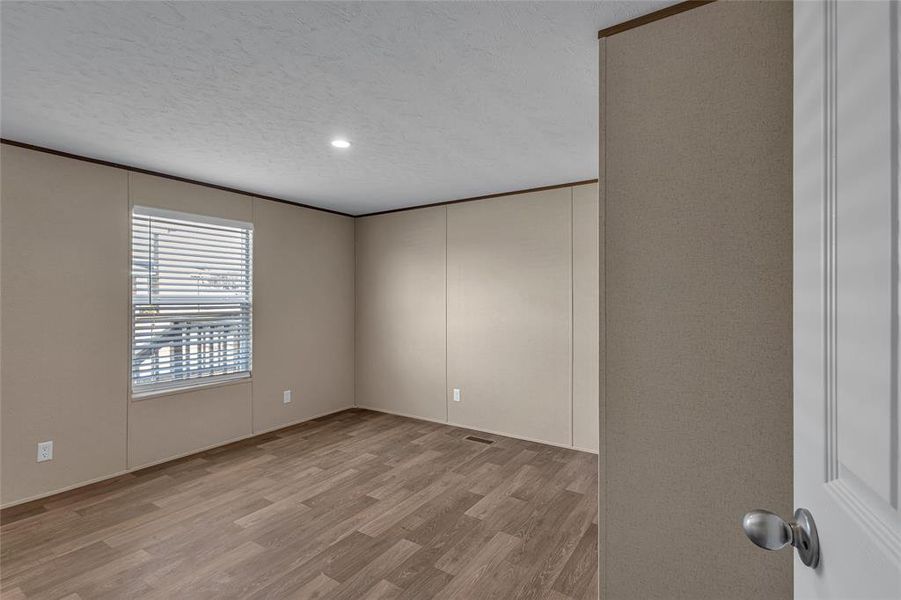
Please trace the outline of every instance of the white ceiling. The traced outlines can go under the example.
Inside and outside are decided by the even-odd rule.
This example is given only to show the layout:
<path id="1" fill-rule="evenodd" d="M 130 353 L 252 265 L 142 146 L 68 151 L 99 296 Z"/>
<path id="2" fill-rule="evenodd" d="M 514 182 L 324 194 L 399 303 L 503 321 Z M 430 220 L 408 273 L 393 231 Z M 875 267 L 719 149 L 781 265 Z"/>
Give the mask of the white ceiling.
<path id="1" fill-rule="evenodd" d="M 597 177 L 597 30 L 663 7 L 673 1 L 586 2 L 5 2 L 0 3 L 2 104 L 0 132 L 4 138 L 356 214 Z M 342 135 L 354 144 L 348 151 L 335 150 L 328 142 Z"/>

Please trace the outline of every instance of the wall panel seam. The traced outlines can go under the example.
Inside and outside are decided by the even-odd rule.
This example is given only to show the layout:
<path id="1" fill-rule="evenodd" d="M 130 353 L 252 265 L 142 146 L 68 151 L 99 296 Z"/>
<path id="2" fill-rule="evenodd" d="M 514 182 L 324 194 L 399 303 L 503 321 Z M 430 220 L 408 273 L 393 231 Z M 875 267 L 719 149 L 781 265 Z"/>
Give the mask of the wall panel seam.
<path id="1" fill-rule="evenodd" d="M 125 364 L 128 369 L 125 380 L 125 388 L 123 396 L 126 403 L 125 418 L 125 467 L 127 471 L 131 467 L 130 447 L 131 387 L 131 370 L 130 365 L 132 358 L 131 354 L 133 330 L 132 315 L 132 276 L 131 272 L 132 246 L 131 217 L 132 208 L 131 193 L 131 172 L 125 172 L 126 184 L 126 221 L 125 225 L 127 233 L 126 255 L 125 260 L 128 275 L 125 282 L 128 302 L 126 308 L 127 330 L 127 345 L 126 350 L 128 359 Z"/>
<path id="2" fill-rule="evenodd" d="M 569 428 L 570 445 L 574 447 L 574 411 L 575 407 L 574 400 L 574 383 L 575 379 L 574 362 L 575 333 L 574 290 L 574 209 L 574 187 L 570 187 L 570 287 L 570 379 L 569 383 L 570 391 L 570 430 Z"/>
<path id="3" fill-rule="evenodd" d="M 599 43 L 599 153 L 598 198 L 599 219 L 604 219 L 599 225 L 599 236 L 598 252 L 602 254 L 599 261 L 599 301 L 600 305 L 599 326 L 599 351 L 602 347 L 602 354 L 599 358 L 599 391 L 598 406 L 599 410 L 598 445 L 599 460 L 598 495 L 599 524 L 598 537 L 599 560 L 598 565 L 599 578 L 598 595 L 599 599 L 606 597 L 607 581 L 606 541 L 607 519 L 606 484 L 605 478 L 607 471 L 606 462 L 607 456 L 606 435 L 606 399 L 607 349 L 606 328 L 607 318 L 606 285 L 607 254 L 606 250 L 607 236 L 606 203 L 607 160 L 606 145 L 606 74 L 607 40 L 602 38 Z"/>
<path id="4" fill-rule="evenodd" d="M 445 353 L 444 360 L 445 382 L 444 394 L 445 406 L 445 422 L 449 422 L 449 404 L 448 395 L 449 391 L 448 356 L 448 253 L 449 249 L 448 238 L 448 208 L 445 204 L 444 209 L 444 275 L 444 340 L 445 342 L 444 347 Z"/>

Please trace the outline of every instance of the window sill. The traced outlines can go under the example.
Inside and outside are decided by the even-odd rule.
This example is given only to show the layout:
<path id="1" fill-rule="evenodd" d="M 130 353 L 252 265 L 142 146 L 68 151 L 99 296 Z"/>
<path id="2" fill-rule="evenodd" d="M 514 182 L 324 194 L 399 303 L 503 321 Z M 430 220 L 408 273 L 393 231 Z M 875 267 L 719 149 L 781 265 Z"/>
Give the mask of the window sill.
<path id="1" fill-rule="evenodd" d="M 241 374 L 205 383 L 190 384 L 174 388 L 151 390 L 136 393 L 130 390 L 130 397 L 131 401 L 140 401 L 167 396 L 180 395 L 198 391 L 252 382 L 252 374 Z"/>

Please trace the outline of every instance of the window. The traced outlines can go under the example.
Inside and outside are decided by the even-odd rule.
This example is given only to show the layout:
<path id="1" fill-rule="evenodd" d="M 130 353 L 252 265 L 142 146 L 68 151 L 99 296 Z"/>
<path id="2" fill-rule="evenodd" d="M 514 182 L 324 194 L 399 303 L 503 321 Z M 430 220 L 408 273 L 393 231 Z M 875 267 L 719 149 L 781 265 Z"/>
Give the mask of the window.
<path id="1" fill-rule="evenodd" d="M 132 215 L 132 354 L 131 371 L 132 391 L 134 396 L 249 376 L 252 362 L 251 334 L 252 312 L 252 224 L 135 206 Z"/>

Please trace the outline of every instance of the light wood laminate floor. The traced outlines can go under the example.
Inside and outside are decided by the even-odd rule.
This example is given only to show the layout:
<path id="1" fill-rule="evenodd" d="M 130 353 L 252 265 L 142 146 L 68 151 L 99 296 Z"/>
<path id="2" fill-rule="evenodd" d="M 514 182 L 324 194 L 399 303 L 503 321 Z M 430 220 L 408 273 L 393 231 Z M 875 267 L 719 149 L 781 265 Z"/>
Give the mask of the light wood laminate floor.
<path id="1" fill-rule="evenodd" d="M 597 595 L 597 456 L 585 453 L 358 409 L 354 409 L 54 497 L 5 511 L 0 537 L 0 579 L 3 600 L 20 598 L 81 600 L 115 598 L 203 599 L 207 598 L 451 599 L 595 599 Z M 465 439 L 468 434 L 495 441 L 491 445 Z"/>

